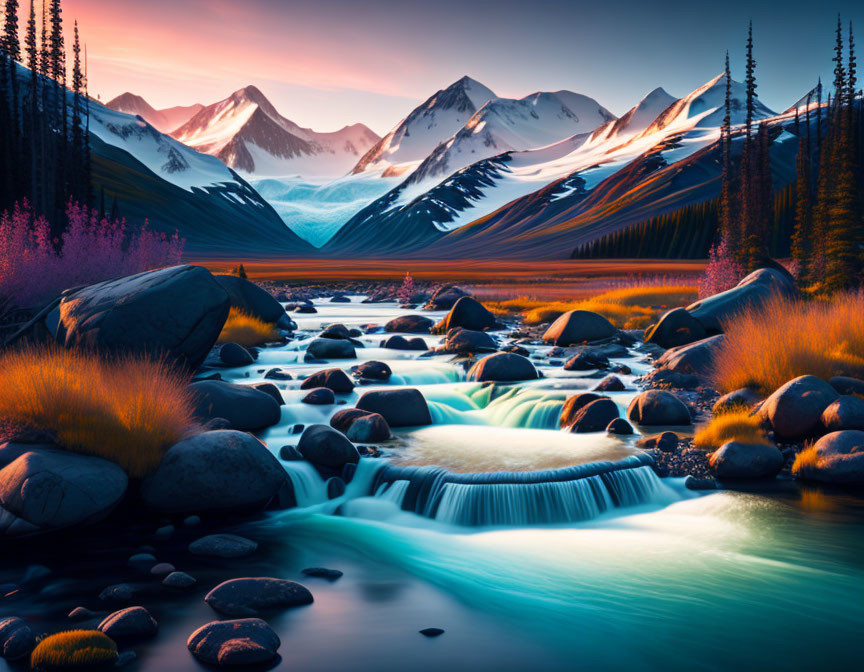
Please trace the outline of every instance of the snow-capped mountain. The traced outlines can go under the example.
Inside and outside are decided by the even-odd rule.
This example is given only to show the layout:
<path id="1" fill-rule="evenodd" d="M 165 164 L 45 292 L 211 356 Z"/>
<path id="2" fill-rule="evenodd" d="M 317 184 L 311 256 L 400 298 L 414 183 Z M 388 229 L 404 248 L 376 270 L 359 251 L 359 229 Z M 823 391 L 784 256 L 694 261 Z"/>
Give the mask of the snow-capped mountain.
<path id="1" fill-rule="evenodd" d="M 132 93 L 126 92 L 108 102 L 105 106 L 119 112 L 140 116 L 160 132 L 169 133 L 183 124 L 202 109 L 204 105 L 198 104 L 187 106 L 177 106 L 160 110 L 155 109 L 142 97 Z"/>
<path id="2" fill-rule="evenodd" d="M 491 90 L 469 77 L 465 76 L 446 88 L 438 91 L 416 108 L 389 133 L 378 141 L 360 160 L 354 168 L 353 173 L 376 172 L 385 177 L 406 175 L 416 168 L 439 144 L 446 141 L 459 131 L 480 108 L 496 96 Z"/>
<path id="3" fill-rule="evenodd" d="M 226 99 L 205 107 L 172 133 L 173 137 L 196 150 L 218 157 L 227 165 L 241 172 L 261 176 L 278 176 L 300 174 L 304 176 L 327 176 L 334 177 L 345 174 L 368 149 L 379 140 L 378 136 L 361 123 L 347 126 L 336 132 L 320 133 L 300 126 L 280 115 L 260 90 L 252 85 L 235 92 Z"/>

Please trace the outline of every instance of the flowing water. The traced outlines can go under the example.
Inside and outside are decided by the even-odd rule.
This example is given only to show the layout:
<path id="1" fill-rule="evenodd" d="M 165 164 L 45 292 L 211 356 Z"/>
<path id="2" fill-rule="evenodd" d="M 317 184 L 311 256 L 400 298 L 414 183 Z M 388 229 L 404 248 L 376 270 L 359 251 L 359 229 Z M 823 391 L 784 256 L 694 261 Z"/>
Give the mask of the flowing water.
<path id="1" fill-rule="evenodd" d="M 597 384 L 591 372 L 570 373 L 548 362 L 546 346 L 529 348 L 544 378 L 515 386 L 486 386 L 465 381 L 464 368 L 453 358 L 379 348 L 383 333 L 362 335 L 357 359 L 305 364 L 303 357 L 308 340 L 326 324 L 381 325 L 404 312 L 393 304 L 363 304 L 354 296 L 350 304 L 317 302 L 318 314 L 295 316 L 302 337 L 283 347 L 264 349 L 254 366 L 223 372 L 224 378 L 244 383 L 263 382 L 263 371 L 278 365 L 296 378 L 277 382 L 286 400 L 280 424 L 260 435 L 276 456 L 283 445 L 297 445 L 296 424 L 327 423 L 332 414 L 375 386 L 361 386 L 334 406 L 303 405 L 299 376 L 337 365 L 347 370 L 360 361 L 385 360 L 394 371 L 391 380 L 376 387 L 416 386 L 429 403 L 433 425 L 396 430 L 378 458 L 362 458 L 341 497 L 328 500 L 326 484 L 308 462 L 283 462 L 294 486 L 298 508 L 269 513 L 237 530 L 262 542 L 260 553 L 234 566 L 235 575 L 279 576 L 303 581 L 315 595 L 315 604 L 267 618 L 282 639 L 280 669 L 317 670 L 682 670 L 844 670 L 860 668 L 864 638 L 864 498 L 800 489 L 788 481 L 761 495 L 727 491 L 698 494 L 685 490 L 680 479 L 659 479 L 630 439 L 558 431 L 558 415 L 567 396 Z M 215 616 L 199 598 L 219 579 L 213 567 L 190 567 L 202 581 L 197 596 L 161 605 L 159 640 L 140 646 L 132 669 L 200 670 L 184 648 L 187 634 Z M 623 411 L 636 392 L 631 380 L 649 367 L 637 354 L 625 359 L 634 376 L 620 376 L 631 391 L 611 393 Z M 334 583 L 301 577 L 300 569 L 313 565 L 340 568 L 346 574 Z M 416 632 L 424 627 L 444 627 L 445 635 L 429 640 Z"/>

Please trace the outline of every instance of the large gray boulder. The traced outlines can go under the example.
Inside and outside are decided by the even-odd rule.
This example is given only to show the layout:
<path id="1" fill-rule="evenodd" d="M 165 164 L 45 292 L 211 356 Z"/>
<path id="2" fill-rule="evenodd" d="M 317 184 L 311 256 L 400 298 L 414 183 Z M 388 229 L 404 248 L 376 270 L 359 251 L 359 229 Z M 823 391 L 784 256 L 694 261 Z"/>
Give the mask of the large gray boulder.
<path id="1" fill-rule="evenodd" d="M 635 424 L 643 426 L 685 426 L 693 424 L 687 407 L 676 396 L 669 392 L 655 389 L 642 392 L 633 399 L 628 408 L 628 419 Z"/>
<path id="2" fill-rule="evenodd" d="M 489 381 L 500 382 L 512 382 L 526 380 L 533 380 L 539 378 L 538 373 L 532 362 L 524 356 L 507 352 L 499 352 L 483 357 L 472 366 L 467 375 L 467 380 L 481 382 Z"/>
<path id="3" fill-rule="evenodd" d="M 772 268 L 761 268 L 751 273 L 743 279 L 732 289 L 696 302 L 687 307 L 687 312 L 702 324 L 708 332 L 718 333 L 724 331 L 724 324 L 736 314 L 752 307 L 758 307 L 774 295 L 795 299 L 799 294 L 792 278 L 787 274 Z"/>
<path id="4" fill-rule="evenodd" d="M 590 311 L 581 310 L 567 311 L 556 319 L 543 335 L 542 341 L 564 347 L 608 339 L 615 335 L 617 331 L 613 325 L 603 316 Z"/>
<path id="5" fill-rule="evenodd" d="M 0 535 L 10 537 L 41 533 L 99 521 L 107 516 L 122 499 L 128 486 L 128 478 L 122 469 L 114 463 L 100 458 L 76 454 L 48 445 L 26 445 L 4 444 L 0 449 L 9 456 L 19 454 L 0 470 Z"/>
<path id="6" fill-rule="evenodd" d="M 246 433 L 228 430 L 200 433 L 176 444 L 166 452 L 157 470 L 143 481 L 140 494 L 145 505 L 152 510 L 168 513 L 196 514 L 214 512 L 243 511 L 262 507 L 276 495 L 286 478 L 286 473 L 275 456 L 257 439 Z"/>
<path id="7" fill-rule="evenodd" d="M 482 331 L 488 329 L 495 329 L 500 327 L 493 314 L 480 303 L 471 297 L 463 296 L 455 304 L 448 314 L 432 329 L 432 333 L 445 334 L 451 329 L 457 327 L 477 331 Z"/>
<path id="8" fill-rule="evenodd" d="M 856 430 L 846 430 L 829 433 L 819 439 L 810 449 L 799 455 L 793 466 L 793 475 L 800 479 L 839 484 L 864 483 L 864 431 Z"/>
<path id="9" fill-rule="evenodd" d="M 704 326 L 697 320 L 684 308 L 678 308 L 665 313 L 656 324 L 645 331 L 645 343 L 655 343 L 665 348 L 680 346 L 700 340 L 707 336 Z"/>
<path id="10" fill-rule="evenodd" d="M 356 405 L 358 409 L 380 414 L 386 421 L 390 427 L 405 427 L 430 425 L 432 421 L 430 412 L 425 399 L 419 390 L 412 388 L 403 388 L 392 390 L 379 390 L 366 392 L 361 396 Z"/>
<path id="11" fill-rule="evenodd" d="M 234 384 L 218 380 L 206 380 L 193 383 L 189 387 L 193 391 L 195 402 L 195 416 L 203 420 L 210 420 L 216 418 L 225 418 L 232 429 L 244 431 L 256 431 L 277 424 L 281 418 L 280 406 L 273 396 L 254 387 Z"/>
<path id="12" fill-rule="evenodd" d="M 360 456 L 355 446 L 347 439 L 345 435 L 327 425 L 319 424 L 314 424 L 307 426 L 300 438 L 297 449 L 304 458 L 313 464 L 340 469 L 347 463 L 359 463 Z"/>
<path id="13" fill-rule="evenodd" d="M 166 356 L 193 369 L 201 364 L 216 341 L 226 320 L 230 306 L 228 294 L 211 273 L 202 267 L 185 265 L 152 271 L 92 285 L 65 295 L 60 304 L 56 340 L 67 347 L 88 347 L 100 352 L 117 354 L 138 353 L 157 357 Z"/>
<path id="14" fill-rule="evenodd" d="M 244 278 L 233 275 L 214 275 L 216 280 L 228 294 L 230 305 L 268 323 L 276 324 L 289 330 L 291 321 L 281 304 L 269 293 L 257 285 Z"/>
<path id="15" fill-rule="evenodd" d="M 187 641 L 187 647 L 196 658 L 205 664 L 235 667 L 261 665 L 269 662 L 274 659 L 281 644 L 279 637 L 265 621 L 256 618 L 216 621 L 207 624 L 193 632 Z"/>
<path id="16" fill-rule="evenodd" d="M 760 417 L 771 425 L 776 436 L 781 439 L 796 440 L 812 436 L 820 430 L 822 414 L 831 403 L 838 399 L 839 395 L 828 383 L 814 376 L 797 377 L 779 388 L 767 398 L 760 408 Z"/>
<path id="17" fill-rule="evenodd" d="M 725 338 L 721 333 L 686 345 L 670 348 L 656 360 L 655 366 L 664 369 L 678 373 L 689 374 L 705 377 L 712 374 L 716 355 L 723 343 Z"/>
<path id="18" fill-rule="evenodd" d="M 228 616 L 241 617 L 257 616 L 263 611 L 306 605 L 313 602 L 313 596 L 307 588 L 299 583 L 283 579 L 264 577 L 250 577 L 225 581 L 214 588 L 205 596 L 205 602 L 218 612 Z"/>
<path id="19" fill-rule="evenodd" d="M 756 479 L 773 477 L 780 472 L 784 463 L 783 455 L 777 447 L 773 445 L 758 443 L 753 444 L 735 441 L 731 441 L 724 444 L 709 456 L 709 466 L 718 478 L 743 479 Z"/>

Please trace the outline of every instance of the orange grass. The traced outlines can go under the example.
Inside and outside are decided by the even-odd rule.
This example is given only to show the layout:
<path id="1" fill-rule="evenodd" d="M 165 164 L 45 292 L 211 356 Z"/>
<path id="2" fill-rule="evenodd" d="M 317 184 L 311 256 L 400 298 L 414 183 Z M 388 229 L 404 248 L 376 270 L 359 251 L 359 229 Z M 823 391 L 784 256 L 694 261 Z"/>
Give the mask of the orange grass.
<path id="1" fill-rule="evenodd" d="M 30 659 L 31 668 L 35 670 L 51 670 L 80 669 L 113 664 L 118 658 L 117 644 L 110 638 L 98 630 L 72 630 L 53 634 L 43 639 L 32 652 Z"/>
<path id="2" fill-rule="evenodd" d="M 62 448 L 73 452 L 105 458 L 118 464 L 132 477 L 144 476 L 158 466 L 166 449 L 189 434 L 196 426 L 193 420 L 193 402 L 186 378 L 165 362 L 130 356 L 117 359 L 102 359 L 95 354 L 52 347 L 29 347 L 0 354 L 0 419 L 15 425 L 31 426 L 52 432 Z"/>
<path id="3" fill-rule="evenodd" d="M 694 437 L 694 446 L 703 449 L 715 449 L 730 441 L 739 441 L 745 443 L 769 444 L 769 443 L 761 427 L 761 422 L 758 416 L 752 416 L 745 410 L 737 411 L 733 410 L 714 417 L 709 423 L 698 430 Z"/>
<path id="4" fill-rule="evenodd" d="M 716 386 L 724 392 L 746 387 L 758 388 L 764 393 L 769 394 L 790 380 L 802 375 L 814 375 L 825 380 L 837 375 L 864 377 L 864 293 L 838 294 L 828 301 L 797 301 L 781 298 L 772 299 L 761 308 L 747 310 L 736 316 L 725 325 L 725 339 L 717 354 L 713 375 Z"/>
<path id="5" fill-rule="evenodd" d="M 483 302 L 495 314 L 521 313 L 526 323 L 533 324 L 552 321 L 562 314 L 572 310 L 587 310 L 603 315 L 619 328 L 642 328 L 655 321 L 663 313 L 672 308 L 688 304 L 696 300 L 698 291 L 695 287 L 679 285 L 668 286 L 641 286 L 620 288 L 607 291 L 590 298 L 576 301 L 546 301 L 524 297 L 496 302 Z"/>
<path id="6" fill-rule="evenodd" d="M 279 341 L 280 337 L 273 324 L 268 323 L 237 308 L 232 307 L 218 339 L 219 343 L 233 342 L 246 347 L 261 346 L 268 342 Z"/>

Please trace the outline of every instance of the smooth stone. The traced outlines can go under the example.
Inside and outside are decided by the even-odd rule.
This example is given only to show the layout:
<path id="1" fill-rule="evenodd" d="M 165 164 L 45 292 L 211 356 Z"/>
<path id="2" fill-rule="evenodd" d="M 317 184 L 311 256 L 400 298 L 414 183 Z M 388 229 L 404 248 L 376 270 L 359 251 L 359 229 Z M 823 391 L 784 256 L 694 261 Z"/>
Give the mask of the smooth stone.
<path id="1" fill-rule="evenodd" d="M 662 434 L 649 437 L 645 437 L 637 441 L 636 446 L 644 450 L 657 450 L 669 453 L 677 451 L 679 443 L 679 437 L 673 432 L 663 432 Z"/>
<path id="2" fill-rule="evenodd" d="M 419 390 L 412 388 L 400 388 L 402 389 L 368 391 L 361 396 L 356 405 L 357 409 L 380 414 L 391 428 L 397 427 L 423 426 L 432 424 L 431 414 L 425 399 Z"/>
<path id="3" fill-rule="evenodd" d="M 430 333 L 431 328 L 435 325 L 434 321 L 424 316 L 418 315 L 404 315 L 393 319 L 386 323 L 384 327 L 385 332 L 418 333 Z"/>
<path id="4" fill-rule="evenodd" d="M 219 358 L 221 363 L 227 367 L 236 367 L 247 366 L 253 364 L 255 360 L 248 350 L 236 343 L 229 342 L 222 345 L 219 351 Z"/>
<path id="5" fill-rule="evenodd" d="M 427 637 L 432 638 L 437 637 L 445 633 L 444 629 L 439 628 L 426 628 L 418 632 Z"/>
<path id="6" fill-rule="evenodd" d="M 282 417 L 278 402 L 269 394 L 253 387 L 213 380 L 193 383 L 189 386 L 195 397 L 195 415 L 204 420 L 219 417 L 228 420 L 232 429 L 243 431 L 255 431 L 277 424 Z"/>
<path id="7" fill-rule="evenodd" d="M 484 357 L 475 363 L 468 372 L 466 379 L 470 381 L 483 382 L 487 381 L 502 382 L 513 382 L 538 379 L 539 375 L 535 367 L 528 358 L 510 352 L 498 352 Z"/>
<path id="8" fill-rule="evenodd" d="M 607 433 L 611 434 L 624 436 L 633 434 L 634 430 L 628 421 L 620 417 L 612 420 L 606 428 Z"/>
<path id="9" fill-rule="evenodd" d="M 793 467 L 793 475 L 800 479 L 835 484 L 857 484 L 864 483 L 864 431 L 856 430 L 846 430 L 829 433 L 820 438 L 812 447 L 816 458 L 803 464 L 796 463 Z"/>
<path id="10" fill-rule="evenodd" d="M 765 444 L 751 444 L 735 441 L 731 441 L 724 444 L 709 456 L 709 466 L 718 478 L 745 479 L 756 479 L 774 477 L 782 469 L 784 462 L 783 455 L 776 446 Z"/>
<path id="11" fill-rule="evenodd" d="M 157 564 L 150 569 L 150 574 L 163 577 L 168 575 L 174 572 L 175 568 L 173 564 L 165 562 Z"/>
<path id="12" fill-rule="evenodd" d="M 346 493 L 346 484 L 344 480 L 338 476 L 327 479 L 326 484 L 327 497 L 331 500 L 340 497 Z"/>
<path id="13" fill-rule="evenodd" d="M 714 405 L 712 409 L 712 414 L 717 415 L 736 409 L 750 409 L 762 400 L 762 396 L 757 392 L 749 388 L 741 388 L 721 396 Z"/>
<path id="14" fill-rule="evenodd" d="M 299 461 L 305 459 L 302 454 L 298 451 L 296 446 L 290 445 L 285 445 L 280 448 L 279 459 L 286 461 Z"/>
<path id="15" fill-rule="evenodd" d="M 439 334 L 446 334 L 450 329 L 457 327 L 477 331 L 500 328 L 493 314 L 479 302 L 468 296 L 463 296 L 457 300 L 448 314 L 432 329 L 432 333 Z"/>
<path id="16" fill-rule="evenodd" d="M 225 666 L 252 665 L 266 663 L 274 659 L 281 642 L 279 638 L 266 622 L 257 618 L 249 618 L 235 620 L 215 621 L 207 624 L 193 632 L 187 641 L 187 647 L 197 659 L 207 664 Z"/>
<path id="17" fill-rule="evenodd" d="M 617 376 L 609 375 L 602 380 L 593 389 L 596 391 L 623 391 L 627 388 L 622 381 Z"/>
<path id="18" fill-rule="evenodd" d="M 230 305 L 251 315 L 267 323 L 275 324 L 280 321 L 283 317 L 287 317 L 284 309 L 280 303 L 268 292 L 249 280 L 236 275 L 218 274 L 214 276 L 216 280 L 228 294 Z"/>
<path id="19" fill-rule="evenodd" d="M 352 372 L 359 377 L 371 380 L 388 380 L 392 374 L 390 367 L 386 363 L 378 361 L 372 360 L 353 367 Z"/>
<path id="20" fill-rule="evenodd" d="M 821 416 L 821 423 L 828 432 L 847 430 L 864 430 L 864 398 L 850 395 L 843 395 L 829 405 L 823 412 Z"/>
<path id="21" fill-rule="evenodd" d="M 194 555 L 229 559 L 245 557 L 255 552 L 258 547 L 257 542 L 243 537 L 231 534 L 213 534 L 198 539 L 189 544 L 188 551 Z"/>
<path id="22" fill-rule="evenodd" d="M 317 359 L 323 360 L 332 359 L 353 359 L 357 356 L 354 344 L 350 341 L 346 340 L 329 338 L 316 338 L 310 342 L 307 348 L 307 353 Z"/>
<path id="23" fill-rule="evenodd" d="M 603 399 L 609 399 L 609 397 L 591 392 L 578 393 L 568 398 L 565 402 L 562 408 L 559 420 L 559 426 L 564 427 L 572 425 L 575 420 L 576 414 L 585 406 L 596 400 Z"/>
<path id="24" fill-rule="evenodd" d="M 21 659 L 29 655 L 36 645 L 36 638 L 30 626 L 22 619 L 18 617 L 9 617 L 0 621 L 0 653 L 5 660 L 13 661 Z"/>
<path id="25" fill-rule="evenodd" d="M 320 387 L 318 388 L 310 389 L 306 395 L 301 400 L 302 403 L 313 405 L 330 405 L 335 404 L 336 399 L 332 390 L 324 387 Z"/>
<path id="26" fill-rule="evenodd" d="M 855 395 L 864 396 L 864 380 L 845 376 L 836 376 L 829 379 L 828 383 L 841 395 Z"/>
<path id="27" fill-rule="evenodd" d="M 654 362 L 657 368 L 681 374 L 689 374 L 704 377 L 708 375 L 713 368 L 716 355 L 725 340 L 725 336 L 719 334 L 688 344 L 668 349 Z"/>
<path id="28" fill-rule="evenodd" d="M 279 368 L 274 368 L 267 371 L 264 376 L 265 379 L 280 380 L 285 381 L 294 379 L 290 373 L 283 371 Z"/>
<path id="29" fill-rule="evenodd" d="M 619 417 L 618 405 L 610 399 L 603 398 L 592 401 L 575 412 L 572 418 L 572 422 L 569 426 L 569 431 L 573 433 L 582 433 L 603 431 L 610 423 Z"/>
<path id="30" fill-rule="evenodd" d="M 346 434 L 348 439 L 355 443 L 378 443 L 386 441 L 391 438 L 391 432 L 389 426 L 383 416 L 377 413 L 371 413 L 366 415 L 355 418 L 350 425 Z"/>
<path id="31" fill-rule="evenodd" d="M 580 310 L 566 312 L 557 318 L 541 337 L 544 342 L 564 347 L 608 339 L 614 337 L 617 331 L 614 326 L 603 316 L 593 312 Z"/>
<path id="32" fill-rule="evenodd" d="M 449 330 L 443 344 L 436 351 L 441 352 L 463 354 L 467 354 L 483 352 L 493 352 L 497 350 L 497 343 L 488 333 L 483 331 L 471 330 L 459 327 Z"/>
<path id="33" fill-rule="evenodd" d="M 456 285 L 446 284 L 436 290 L 430 299 L 424 307 L 427 310 L 439 311 L 440 310 L 450 310 L 461 297 L 467 296 L 467 292 Z"/>
<path id="34" fill-rule="evenodd" d="M 707 335 L 705 327 L 684 308 L 676 308 L 664 314 L 655 326 L 646 329 L 644 341 L 648 343 L 655 343 L 664 348 L 676 347 L 704 339 Z"/>
<path id="35" fill-rule="evenodd" d="M 635 424 L 645 426 L 689 426 L 692 422 L 688 408 L 675 395 L 663 390 L 648 390 L 637 395 L 630 404 L 627 412 L 629 420 Z"/>
<path id="36" fill-rule="evenodd" d="M 582 371 L 606 368 L 609 364 L 608 358 L 591 350 L 583 347 L 582 349 L 566 361 L 563 368 L 568 371 Z"/>
<path id="37" fill-rule="evenodd" d="M 168 587 L 181 589 L 191 587 L 197 583 L 197 579 L 196 579 L 187 573 L 180 571 L 174 571 L 163 578 L 162 584 Z"/>
<path id="38" fill-rule="evenodd" d="M 148 572 L 158 562 L 156 557 L 150 553 L 139 553 L 131 556 L 127 562 L 128 566 L 139 571 Z"/>
<path id="39" fill-rule="evenodd" d="M 89 609 L 82 606 L 78 606 L 68 613 L 67 617 L 71 620 L 76 621 L 80 621 L 89 620 L 97 617 L 97 613 Z"/>
<path id="40" fill-rule="evenodd" d="M 253 388 L 269 395 L 281 406 L 285 405 L 285 402 L 280 390 L 275 384 L 264 382 L 266 383 L 257 383 L 252 385 Z"/>
<path id="41" fill-rule="evenodd" d="M 304 380 L 301 385 L 301 389 L 327 388 L 335 393 L 342 394 L 351 393 L 355 386 L 353 382 L 350 378 L 342 369 L 336 368 L 332 368 L 314 373 Z"/>
<path id="42" fill-rule="evenodd" d="M 133 606 L 113 613 L 104 619 L 96 628 L 113 639 L 121 639 L 144 638 L 155 636 L 158 629 L 157 622 L 145 608 L 140 606 Z"/>
<path id="43" fill-rule="evenodd" d="M 343 571 L 320 567 L 312 567 L 301 570 L 301 573 L 309 577 L 322 578 L 333 581 L 343 576 Z"/>
<path id="44" fill-rule="evenodd" d="M 307 427 L 301 437 L 297 447 L 298 452 L 311 463 L 337 469 L 341 469 L 345 463 L 359 463 L 360 456 L 355 446 L 340 432 L 327 425 L 315 424 Z"/>
<path id="45" fill-rule="evenodd" d="M 696 491 L 715 490 L 719 488 L 716 482 L 713 478 L 698 478 L 688 474 L 684 481 L 684 485 L 687 489 Z"/>
<path id="46" fill-rule="evenodd" d="M 777 438 L 795 440 L 809 437 L 817 433 L 821 426 L 821 417 L 826 408 L 839 397 L 838 393 L 827 383 L 817 377 L 808 375 L 799 377 L 787 382 L 768 397 L 759 409 L 760 418 L 770 423 Z"/>
<path id="47" fill-rule="evenodd" d="M 204 599 L 212 608 L 222 614 L 234 617 L 256 617 L 263 611 L 289 608 L 313 603 L 313 597 L 309 590 L 301 584 L 290 580 L 266 577 L 232 579 L 222 583 L 211 590 Z"/>

